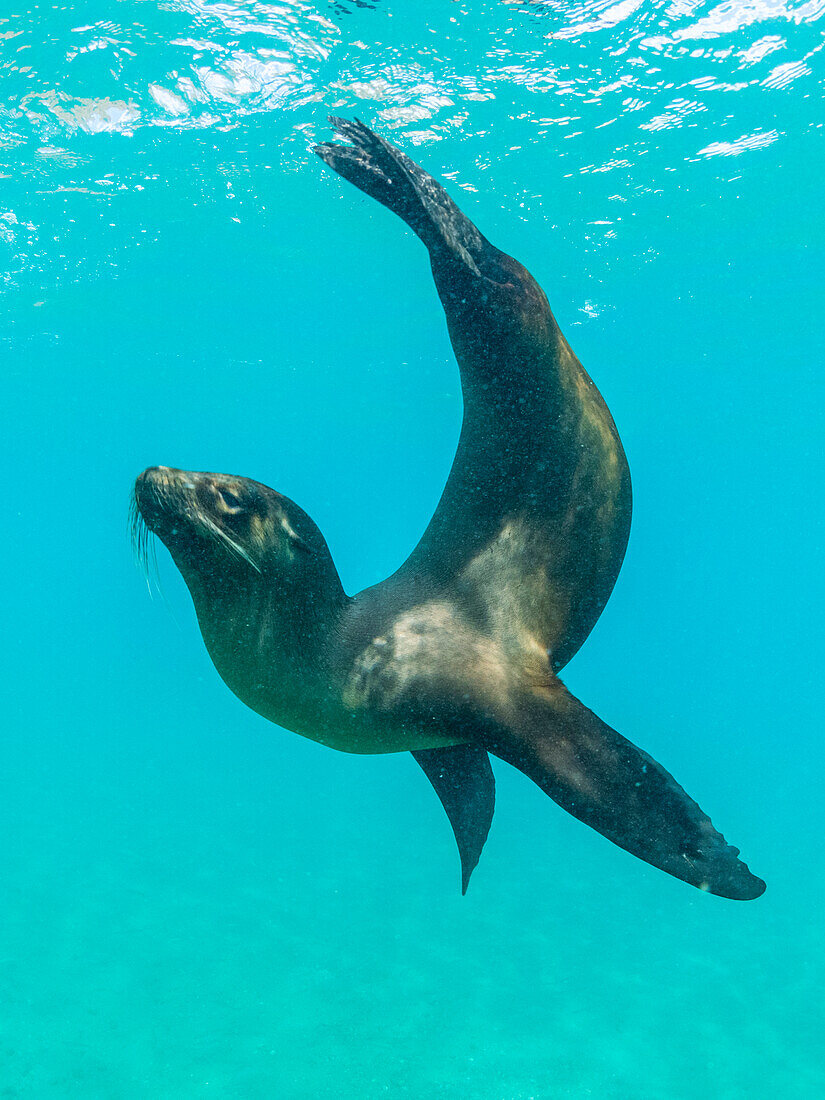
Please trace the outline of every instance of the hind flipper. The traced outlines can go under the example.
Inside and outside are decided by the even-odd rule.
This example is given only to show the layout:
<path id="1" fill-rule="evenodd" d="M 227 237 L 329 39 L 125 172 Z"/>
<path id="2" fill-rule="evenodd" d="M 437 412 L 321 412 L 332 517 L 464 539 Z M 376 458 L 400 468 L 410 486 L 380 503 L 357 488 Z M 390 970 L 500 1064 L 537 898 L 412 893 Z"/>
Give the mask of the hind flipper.
<path id="1" fill-rule="evenodd" d="M 736 900 L 751 900 L 763 894 L 766 883 L 753 875 L 700 808 L 662 766 L 599 719 L 568 692 L 557 680 L 551 687 L 523 697 L 517 709 L 518 716 L 508 728 L 502 728 L 485 743 L 488 750 L 524 772 L 564 809 L 636 857 L 702 890 Z"/>
<path id="2" fill-rule="evenodd" d="M 471 874 L 477 864 L 491 825 L 495 800 L 495 787 L 493 773 L 486 750 L 475 745 L 464 744 L 443 748 L 414 751 L 412 755 L 428 777 L 446 812 L 453 830 L 460 855 L 462 874 L 462 894 L 466 893 Z"/>

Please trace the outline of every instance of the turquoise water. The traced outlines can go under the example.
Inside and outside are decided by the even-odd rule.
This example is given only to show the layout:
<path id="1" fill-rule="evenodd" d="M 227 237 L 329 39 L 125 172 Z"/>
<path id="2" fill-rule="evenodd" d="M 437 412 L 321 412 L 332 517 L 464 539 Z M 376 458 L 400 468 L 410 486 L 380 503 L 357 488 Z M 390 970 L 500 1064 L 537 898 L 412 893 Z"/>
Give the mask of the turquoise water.
<path id="1" fill-rule="evenodd" d="M 0 795 L 0 1095 L 10 1097 L 420 1098 L 682 1100 L 825 1095 L 821 635 L 822 561 L 823 14 L 822 0 L 553 2 L 277 3 L 127 0 L 39 6 L 0 19 L 4 93 L 0 116 L 3 408 L 0 454 L 5 477 L 2 788 Z M 206 657 L 184 585 L 163 551 L 152 595 L 132 560 L 125 515 L 133 476 L 154 462 L 255 476 L 297 500 L 325 532 L 348 592 L 380 580 L 402 562 L 427 523 L 449 469 L 461 419 L 457 373 L 422 245 L 393 217 L 330 173 L 308 153 L 331 112 L 364 118 L 444 181 L 485 234 L 528 266 L 546 289 L 560 324 L 610 404 L 632 466 L 636 507 L 628 556 L 611 602 L 564 680 L 591 708 L 669 767 L 769 885 L 763 899 L 745 905 L 698 893 L 627 855 L 563 813 L 523 776 L 499 764 L 497 820 L 465 899 L 449 825 L 409 755 L 360 758 L 333 752 L 268 725 L 228 694 Z"/>

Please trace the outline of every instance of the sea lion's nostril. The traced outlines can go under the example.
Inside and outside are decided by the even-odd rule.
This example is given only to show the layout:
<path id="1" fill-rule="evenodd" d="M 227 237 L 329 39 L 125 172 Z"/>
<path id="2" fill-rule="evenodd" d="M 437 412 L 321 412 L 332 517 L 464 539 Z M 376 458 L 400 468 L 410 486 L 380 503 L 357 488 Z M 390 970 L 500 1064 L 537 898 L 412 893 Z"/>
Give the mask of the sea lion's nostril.
<path id="1" fill-rule="evenodd" d="M 160 465 L 156 465 L 146 468 L 139 477 L 138 482 L 151 484 L 166 483 L 170 480 L 170 475 L 176 472 L 171 467 Z"/>

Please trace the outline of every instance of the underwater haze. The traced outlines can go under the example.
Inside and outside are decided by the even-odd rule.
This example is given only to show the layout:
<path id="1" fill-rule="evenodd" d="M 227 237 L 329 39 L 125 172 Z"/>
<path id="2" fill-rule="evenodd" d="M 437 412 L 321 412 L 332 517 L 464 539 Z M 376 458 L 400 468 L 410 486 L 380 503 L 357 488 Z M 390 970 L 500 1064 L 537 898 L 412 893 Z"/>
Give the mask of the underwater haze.
<path id="1" fill-rule="evenodd" d="M 0 449 L 5 491 L 0 779 L 0 1097 L 498 1100 L 770 1100 L 825 1096 L 822 554 L 825 19 L 824 0 L 279 0 L 95 0 L 66 4 L 39 2 L 0 16 L 0 229 L 3 391 Z M 127 516 L 134 476 L 153 463 L 249 475 L 291 497 L 319 523 L 350 594 L 387 576 L 408 556 L 432 514 L 451 464 L 461 421 L 459 379 L 424 247 L 398 219 L 326 169 L 309 150 L 330 137 L 327 114 L 361 118 L 440 179 L 485 236 L 529 267 L 615 418 L 634 476 L 634 521 L 625 564 L 605 613 L 562 679 L 589 707 L 667 766 L 769 886 L 762 899 L 744 904 L 701 893 L 630 856 L 563 812 L 523 775 L 496 761 L 497 817 L 465 898 L 451 828 L 410 754 L 363 757 L 337 753 L 267 723 L 232 697 L 208 660 L 186 589 L 162 545 L 148 585 L 132 558 Z"/>

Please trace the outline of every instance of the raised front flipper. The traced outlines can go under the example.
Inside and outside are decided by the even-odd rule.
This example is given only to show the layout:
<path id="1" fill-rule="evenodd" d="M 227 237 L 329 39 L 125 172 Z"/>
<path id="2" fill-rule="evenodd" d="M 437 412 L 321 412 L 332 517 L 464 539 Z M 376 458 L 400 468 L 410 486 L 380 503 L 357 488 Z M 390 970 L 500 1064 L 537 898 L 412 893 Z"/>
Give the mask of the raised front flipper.
<path id="1" fill-rule="evenodd" d="M 412 755 L 428 777 L 446 812 L 454 833 L 460 856 L 462 872 L 462 894 L 466 893 L 471 874 L 478 862 L 493 818 L 495 799 L 495 782 L 487 752 L 477 745 L 464 744 L 442 748 L 414 751 Z"/>
<path id="2" fill-rule="evenodd" d="M 555 670 L 571 658 L 593 626 L 616 581 L 628 537 L 631 510 L 629 474 L 621 444 L 604 401 L 561 334 L 543 292 L 524 266 L 489 243 L 434 179 L 399 150 L 360 123 L 333 119 L 333 125 L 352 145 L 329 143 L 317 146 L 316 153 L 337 172 L 401 217 L 426 244 L 461 375 L 465 416 L 456 457 L 439 505 L 417 548 L 389 582 L 419 600 L 439 594 L 449 584 L 454 598 L 480 623 L 495 632 L 504 620 L 515 625 L 521 641 L 549 654 Z"/>
<path id="3" fill-rule="evenodd" d="M 633 855 L 700 889 L 735 900 L 750 900 L 762 895 L 766 883 L 753 875 L 700 808 L 662 766 L 599 719 L 556 681 L 552 687 L 521 696 L 508 727 L 502 727 L 486 741 L 488 750 L 525 773 L 564 809 Z"/>
<path id="4" fill-rule="evenodd" d="M 330 122 L 341 135 L 353 143 L 349 146 L 333 143 L 325 143 L 315 147 L 316 154 L 338 173 L 401 217 L 423 241 L 431 253 L 451 253 L 454 259 L 477 275 L 490 246 L 470 220 L 463 215 L 442 186 L 404 154 L 360 122 L 330 117 Z"/>

